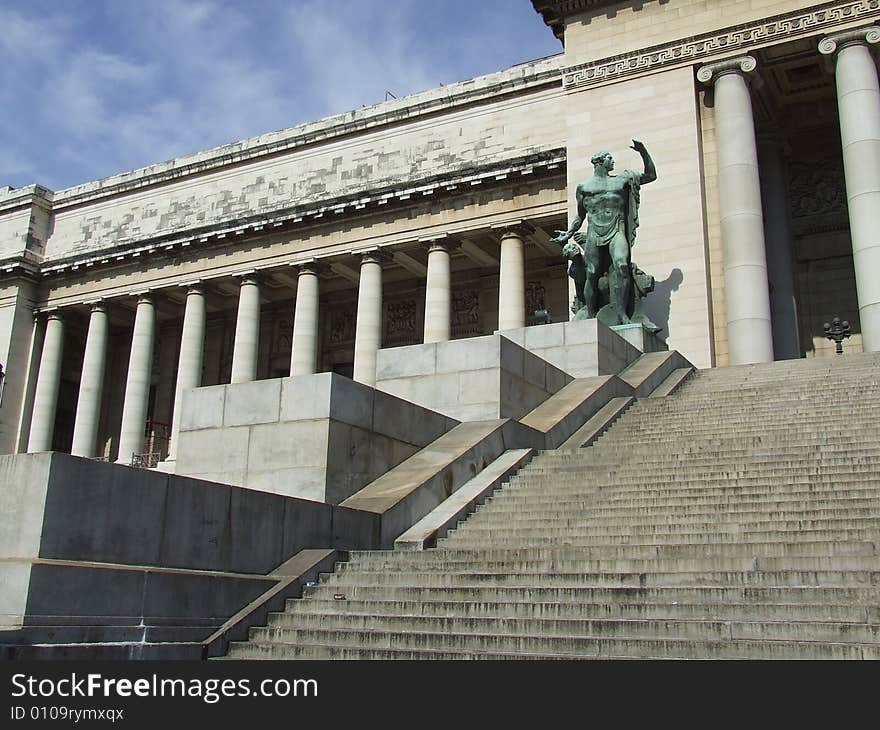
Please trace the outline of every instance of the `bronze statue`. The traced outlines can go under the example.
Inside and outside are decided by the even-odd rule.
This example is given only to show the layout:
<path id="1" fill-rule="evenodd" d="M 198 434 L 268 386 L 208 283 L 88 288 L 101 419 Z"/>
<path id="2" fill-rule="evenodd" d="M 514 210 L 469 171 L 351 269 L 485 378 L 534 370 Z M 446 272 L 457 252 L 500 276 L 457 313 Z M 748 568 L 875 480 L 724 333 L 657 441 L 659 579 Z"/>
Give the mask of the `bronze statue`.
<path id="1" fill-rule="evenodd" d="M 574 279 L 576 293 L 572 308 L 576 319 L 597 318 L 609 325 L 640 323 L 655 331 L 659 330 L 641 310 L 641 299 L 653 289 L 654 280 L 635 266 L 630 257 L 635 244 L 641 186 L 657 180 L 654 163 L 644 144 L 634 139 L 631 147 L 642 156 L 644 173 L 625 170 L 619 175 L 611 175 L 615 163 L 609 152 L 598 152 L 591 159 L 594 169 L 594 176 L 576 187 L 577 214 L 568 231 L 557 231 L 558 235 L 552 240 L 563 245 L 563 255 L 570 260 L 569 275 Z M 588 225 L 586 233 L 579 231 L 586 221 Z"/>

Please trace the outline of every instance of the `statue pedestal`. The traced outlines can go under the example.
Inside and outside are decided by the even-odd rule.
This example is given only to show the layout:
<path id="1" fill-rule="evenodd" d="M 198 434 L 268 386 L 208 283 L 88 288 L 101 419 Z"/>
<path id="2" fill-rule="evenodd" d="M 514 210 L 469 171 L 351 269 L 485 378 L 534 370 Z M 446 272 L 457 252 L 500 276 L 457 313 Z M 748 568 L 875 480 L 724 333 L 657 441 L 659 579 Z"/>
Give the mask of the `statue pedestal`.
<path id="1" fill-rule="evenodd" d="M 667 343 L 654 333 L 647 327 L 641 324 L 636 323 L 632 324 L 616 325 L 609 328 L 643 353 L 647 353 L 668 350 Z"/>

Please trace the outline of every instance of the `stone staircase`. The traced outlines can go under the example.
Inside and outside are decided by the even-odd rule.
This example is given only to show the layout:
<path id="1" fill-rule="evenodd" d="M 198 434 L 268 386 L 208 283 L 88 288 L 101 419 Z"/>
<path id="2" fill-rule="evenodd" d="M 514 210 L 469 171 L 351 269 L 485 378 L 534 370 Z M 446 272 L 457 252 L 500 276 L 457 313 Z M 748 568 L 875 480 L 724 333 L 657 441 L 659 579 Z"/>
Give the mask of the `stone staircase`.
<path id="1" fill-rule="evenodd" d="M 700 371 L 670 397 L 641 399 L 592 448 L 543 452 L 430 551 L 359 552 L 262 627 L 251 629 L 250 641 L 231 644 L 229 658 L 403 658 L 570 658 L 880 659 L 880 356 L 850 356 Z"/>

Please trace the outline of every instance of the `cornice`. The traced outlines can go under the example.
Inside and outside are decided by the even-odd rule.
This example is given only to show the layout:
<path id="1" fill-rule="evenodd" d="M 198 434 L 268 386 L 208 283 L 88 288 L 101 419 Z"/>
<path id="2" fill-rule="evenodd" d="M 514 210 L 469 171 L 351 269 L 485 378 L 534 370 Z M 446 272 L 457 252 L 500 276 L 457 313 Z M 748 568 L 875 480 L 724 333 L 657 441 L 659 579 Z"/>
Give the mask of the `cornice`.
<path id="1" fill-rule="evenodd" d="M 293 206 L 251 218 L 224 222 L 211 226 L 180 231 L 161 237 L 124 241 L 110 248 L 80 252 L 65 258 L 45 261 L 40 268 L 41 276 L 46 277 L 70 271 L 116 265 L 125 261 L 180 253 L 191 247 L 202 249 L 218 243 L 225 244 L 257 234 L 290 229 L 300 225 L 314 225 L 343 214 L 356 215 L 373 212 L 381 207 L 397 207 L 414 204 L 431 196 L 454 194 L 456 190 L 465 191 L 481 186 L 507 184 L 516 179 L 553 176 L 566 164 L 565 148 L 553 148 L 498 162 L 416 181 L 405 187 L 385 187 L 361 195 L 335 198 L 312 206 Z"/>
<path id="2" fill-rule="evenodd" d="M 40 268 L 40 262 L 39 257 L 26 250 L 23 254 L 10 257 L 0 260 L 0 275 L 4 278 L 8 276 L 25 276 L 32 279 L 38 276 Z"/>
<path id="3" fill-rule="evenodd" d="M 836 0 L 812 8 L 775 16 L 755 22 L 733 26 L 720 30 L 566 68 L 562 77 L 565 90 L 579 90 L 669 68 L 692 65 L 714 59 L 736 54 L 781 40 L 791 40 L 820 34 L 841 26 L 880 17 L 880 0 Z"/>
<path id="4" fill-rule="evenodd" d="M 542 17 L 546 25 L 552 29 L 557 38 L 562 40 L 564 33 L 564 27 L 566 18 L 572 15 L 577 15 L 606 8 L 630 6 L 639 7 L 649 0 L 632 0 L 628 2 L 624 0 L 532 0 L 533 7 Z"/>
<path id="5" fill-rule="evenodd" d="M 0 215 L 25 208 L 40 207 L 47 210 L 51 209 L 54 195 L 52 191 L 39 185 L 30 185 L 22 188 L 3 187 L 0 191 Z"/>

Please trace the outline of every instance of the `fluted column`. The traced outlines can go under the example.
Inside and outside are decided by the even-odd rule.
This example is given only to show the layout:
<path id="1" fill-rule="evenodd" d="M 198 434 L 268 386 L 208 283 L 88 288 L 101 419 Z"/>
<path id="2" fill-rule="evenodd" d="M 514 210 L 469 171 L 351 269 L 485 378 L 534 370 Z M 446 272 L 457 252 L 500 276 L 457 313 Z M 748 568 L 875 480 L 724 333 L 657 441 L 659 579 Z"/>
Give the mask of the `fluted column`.
<path id="1" fill-rule="evenodd" d="M 447 240 L 433 240 L 427 242 L 428 252 L 425 304 L 424 343 L 449 341 L 451 333 L 451 257 L 450 253 L 453 243 Z"/>
<path id="2" fill-rule="evenodd" d="M 820 53 L 834 56 L 836 83 L 850 228 L 863 349 L 872 352 L 880 351 L 880 225 L 880 90 L 876 66 L 868 45 L 880 42 L 880 28 L 872 26 L 826 37 L 819 44 Z"/>
<path id="3" fill-rule="evenodd" d="M 125 391 L 117 463 L 130 464 L 133 453 L 141 453 L 143 449 L 147 414 L 153 355 L 155 323 L 155 311 L 152 297 L 147 293 L 138 296 Z"/>
<path id="4" fill-rule="evenodd" d="M 746 75 L 755 70 L 757 62 L 750 55 L 700 67 L 697 78 L 704 83 L 714 83 L 714 91 L 721 226 L 729 356 L 730 365 L 769 362 L 774 359 L 770 303 L 765 248 L 759 172 L 752 105 Z"/>
<path id="5" fill-rule="evenodd" d="M 525 327 L 525 260 L 523 234 L 519 225 L 502 229 L 499 283 L 499 310 L 498 329 L 503 330 Z"/>
<path id="6" fill-rule="evenodd" d="M 360 253 L 361 258 L 354 353 L 353 379 L 370 386 L 375 386 L 377 353 L 381 346 L 382 326 L 382 272 L 381 255 L 378 249 Z"/>
<path id="7" fill-rule="evenodd" d="M 73 434 L 71 453 L 76 456 L 95 457 L 95 453 L 106 364 L 109 322 L 106 307 L 102 301 L 92 304 L 83 361 Z"/>
<path id="8" fill-rule="evenodd" d="M 234 342 L 231 378 L 232 383 L 248 382 L 256 380 L 259 342 L 260 316 L 260 284 L 255 274 L 248 274 L 241 277 L 239 301 Z"/>
<path id="9" fill-rule="evenodd" d="M 789 209 L 788 175 L 781 134 L 777 132 L 769 132 L 758 135 L 758 143 L 763 210 L 771 310 L 774 355 L 776 360 L 800 358 L 799 333 L 795 292 L 793 265 L 792 238 Z"/>
<path id="10" fill-rule="evenodd" d="M 183 322 L 174 399 L 171 433 L 166 461 L 176 461 L 177 448 L 182 414 L 182 395 L 185 390 L 201 386 L 206 320 L 206 305 L 203 287 L 197 283 L 188 286 Z"/>
<path id="11" fill-rule="evenodd" d="M 319 332 L 319 268 L 315 261 L 296 264 L 299 270 L 298 275 L 293 327 L 290 372 L 291 376 L 314 374 L 317 368 L 317 359 Z"/>
<path id="12" fill-rule="evenodd" d="M 64 322 L 59 312 L 53 312 L 48 315 L 35 394 L 28 447 L 30 453 L 51 450 L 53 438 L 61 374 L 64 338 Z"/>

